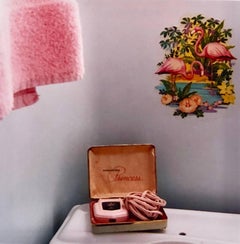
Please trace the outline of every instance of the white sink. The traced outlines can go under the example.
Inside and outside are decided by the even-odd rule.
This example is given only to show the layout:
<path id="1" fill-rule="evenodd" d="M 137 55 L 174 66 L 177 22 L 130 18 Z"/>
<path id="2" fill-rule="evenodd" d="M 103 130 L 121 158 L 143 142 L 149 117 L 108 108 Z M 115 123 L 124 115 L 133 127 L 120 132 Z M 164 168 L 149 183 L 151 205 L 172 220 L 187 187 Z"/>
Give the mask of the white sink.
<path id="1" fill-rule="evenodd" d="M 163 241 L 155 243 L 156 244 L 195 244 L 193 242 L 189 242 L 175 241 Z"/>
<path id="2" fill-rule="evenodd" d="M 137 243 L 160 244 L 235 244 L 240 243 L 240 215 L 236 214 L 229 214 L 197 211 L 173 209 L 164 208 L 168 218 L 168 225 L 165 231 L 138 232 L 103 234 L 93 234 L 91 229 L 88 204 L 84 204 L 82 205 L 77 205 L 72 208 L 64 222 L 49 244 L 78 244 L 85 243 L 83 244 L 98 243 Z"/>

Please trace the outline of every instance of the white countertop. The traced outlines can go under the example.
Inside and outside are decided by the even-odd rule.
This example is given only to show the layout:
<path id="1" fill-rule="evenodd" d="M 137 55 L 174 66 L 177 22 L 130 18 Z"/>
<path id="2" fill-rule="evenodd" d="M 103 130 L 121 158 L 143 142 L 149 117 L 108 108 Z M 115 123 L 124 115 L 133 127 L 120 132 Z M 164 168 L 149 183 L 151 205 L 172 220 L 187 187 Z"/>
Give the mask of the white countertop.
<path id="1" fill-rule="evenodd" d="M 164 208 L 165 211 L 168 217 L 168 225 L 165 231 L 141 232 L 116 233 L 104 234 L 93 234 L 91 228 L 88 204 L 74 206 L 67 216 L 64 222 L 51 241 L 50 244 L 56 244 L 105 243 L 141 243 L 164 244 L 234 244 L 240 243 L 240 214 L 231 214 L 210 212 L 186 210 Z"/>

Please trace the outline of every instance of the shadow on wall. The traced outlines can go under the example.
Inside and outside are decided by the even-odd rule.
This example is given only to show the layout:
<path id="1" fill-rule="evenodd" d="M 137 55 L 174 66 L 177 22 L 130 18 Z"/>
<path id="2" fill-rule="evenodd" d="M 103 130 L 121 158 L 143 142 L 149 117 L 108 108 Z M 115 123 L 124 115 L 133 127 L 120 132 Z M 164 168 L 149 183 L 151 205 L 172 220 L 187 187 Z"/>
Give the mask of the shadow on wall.
<path id="1" fill-rule="evenodd" d="M 61 172 L 59 176 L 57 187 L 58 189 L 58 193 L 55 199 L 53 218 L 53 232 L 51 238 L 56 232 L 59 228 L 63 222 L 68 213 L 74 205 L 85 203 L 88 198 L 88 176 L 87 159 L 86 154 L 87 156 L 87 151 L 82 149 L 78 154 L 74 156 L 75 160 L 71 162 L 66 161 L 62 169 L 58 172 Z"/>

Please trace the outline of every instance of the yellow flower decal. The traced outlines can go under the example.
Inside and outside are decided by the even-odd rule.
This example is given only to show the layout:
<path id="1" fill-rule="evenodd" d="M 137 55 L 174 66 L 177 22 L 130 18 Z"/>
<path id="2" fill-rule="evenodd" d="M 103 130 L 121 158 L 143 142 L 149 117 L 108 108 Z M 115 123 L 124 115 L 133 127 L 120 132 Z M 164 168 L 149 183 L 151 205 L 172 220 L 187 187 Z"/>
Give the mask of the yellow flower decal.
<path id="1" fill-rule="evenodd" d="M 234 85 L 232 85 L 224 81 L 221 85 L 217 86 L 217 87 L 219 90 L 219 94 L 220 94 L 222 98 L 224 103 L 227 104 L 234 104 L 236 98 L 234 94 Z"/>
<path id="2" fill-rule="evenodd" d="M 217 75 L 220 76 L 221 76 L 221 75 L 223 71 L 222 69 L 218 69 L 217 71 Z"/>
<path id="3" fill-rule="evenodd" d="M 236 98 L 234 94 L 224 94 L 226 95 L 222 95 L 223 101 L 224 103 L 228 104 L 231 103 L 229 104 L 234 104 Z"/>
<path id="4" fill-rule="evenodd" d="M 222 95 L 226 94 L 230 95 L 234 93 L 234 85 L 226 84 L 228 83 L 224 81 L 223 83 L 222 81 L 222 84 L 216 87 L 219 89 L 219 93 Z"/>

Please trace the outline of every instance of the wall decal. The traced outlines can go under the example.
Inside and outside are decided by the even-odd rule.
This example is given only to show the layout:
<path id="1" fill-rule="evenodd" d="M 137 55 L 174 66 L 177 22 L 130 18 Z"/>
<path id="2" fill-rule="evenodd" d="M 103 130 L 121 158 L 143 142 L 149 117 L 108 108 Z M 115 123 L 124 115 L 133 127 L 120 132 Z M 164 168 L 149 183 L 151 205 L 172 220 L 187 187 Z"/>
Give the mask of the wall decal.
<path id="1" fill-rule="evenodd" d="M 207 18 L 200 14 L 192 17 L 184 17 L 181 21 L 181 29 L 175 26 L 165 28 L 160 34 L 161 39 L 159 44 L 165 52 L 165 59 L 158 64 L 159 66 L 155 73 L 161 77 L 160 84 L 156 87 L 161 97 L 161 103 L 174 109 L 173 115 L 184 118 L 190 115 L 195 115 L 198 117 L 203 117 L 205 113 L 215 113 L 222 109 L 226 109 L 235 102 L 235 96 L 234 85 L 232 81 L 233 65 L 236 58 L 232 53 L 233 46 L 228 43 L 232 35 L 232 29 L 225 29 L 224 22 L 213 18 Z"/>

